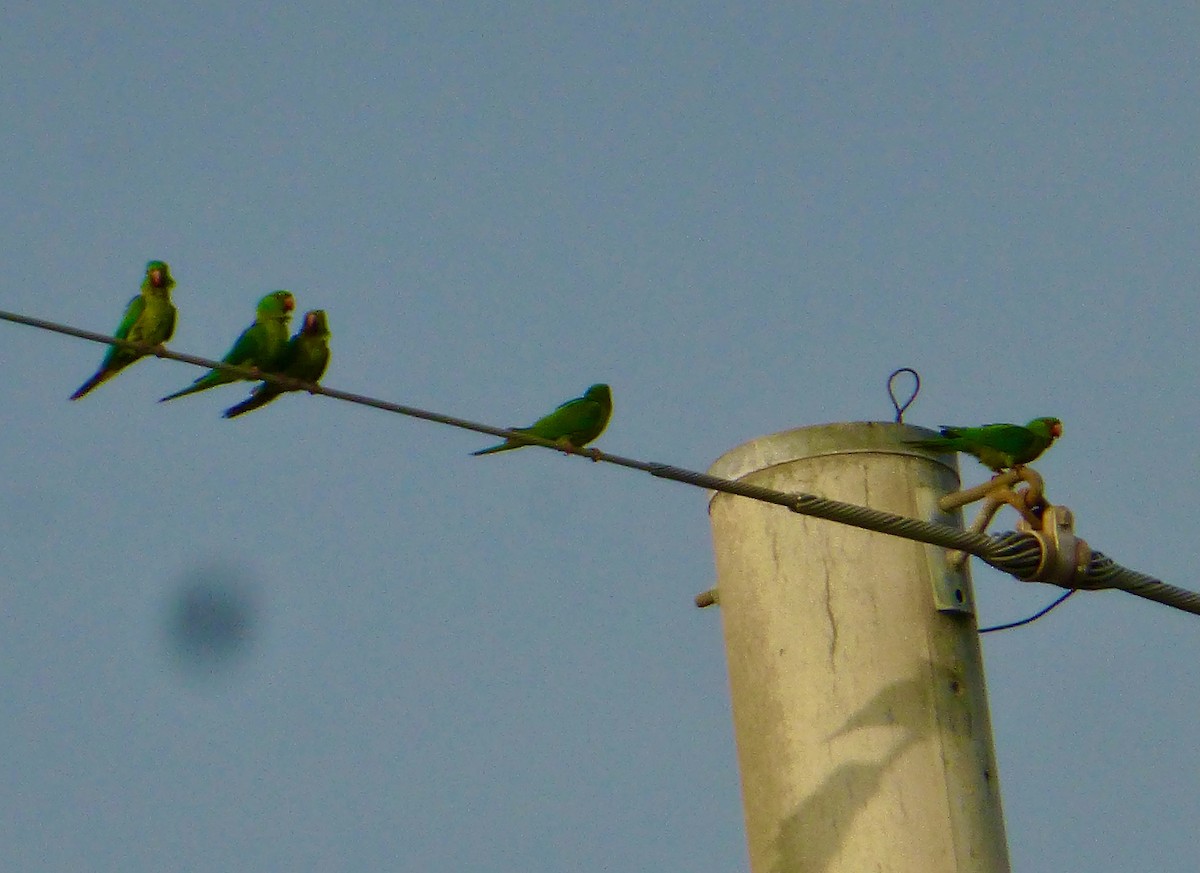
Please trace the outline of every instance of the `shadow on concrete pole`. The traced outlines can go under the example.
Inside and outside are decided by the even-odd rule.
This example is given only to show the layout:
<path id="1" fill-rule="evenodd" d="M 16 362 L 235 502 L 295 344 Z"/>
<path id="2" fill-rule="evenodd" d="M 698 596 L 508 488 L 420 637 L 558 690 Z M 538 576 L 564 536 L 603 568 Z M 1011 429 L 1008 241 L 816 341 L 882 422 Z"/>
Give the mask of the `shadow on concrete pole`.
<path id="1" fill-rule="evenodd" d="M 719 492 L 710 499 L 719 599 L 725 637 L 752 873 L 1005 873 L 1009 865 L 979 643 L 967 570 L 948 570 L 943 549 L 792 513 L 775 506 Z M 888 423 L 851 423 L 802 428 L 760 438 L 733 449 L 715 462 L 709 473 L 786 491 L 801 491 L 952 525 L 962 521 L 936 510 L 936 499 L 959 486 L 953 455 L 937 460 L 906 447 L 902 441 L 931 435 L 927 430 Z"/>

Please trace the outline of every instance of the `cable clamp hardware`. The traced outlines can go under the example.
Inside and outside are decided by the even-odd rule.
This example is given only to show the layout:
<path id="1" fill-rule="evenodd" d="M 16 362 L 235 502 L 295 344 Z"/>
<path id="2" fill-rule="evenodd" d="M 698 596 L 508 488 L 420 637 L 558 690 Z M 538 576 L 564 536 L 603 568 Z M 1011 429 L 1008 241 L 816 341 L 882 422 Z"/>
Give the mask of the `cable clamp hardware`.
<path id="1" fill-rule="evenodd" d="M 1076 588 L 1099 589 L 1107 586 L 1088 584 L 1086 571 L 1091 554 L 1091 550 L 1086 541 L 1074 535 L 1074 514 L 1065 506 L 1046 505 L 1043 509 L 1037 527 L 1023 517 L 1018 523 L 1018 530 L 1032 534 L 1038 541 L 1041 547 L 1041 559 L 1036 570 L 1026 581 L 1046 582 L 1065 588 Z"/>

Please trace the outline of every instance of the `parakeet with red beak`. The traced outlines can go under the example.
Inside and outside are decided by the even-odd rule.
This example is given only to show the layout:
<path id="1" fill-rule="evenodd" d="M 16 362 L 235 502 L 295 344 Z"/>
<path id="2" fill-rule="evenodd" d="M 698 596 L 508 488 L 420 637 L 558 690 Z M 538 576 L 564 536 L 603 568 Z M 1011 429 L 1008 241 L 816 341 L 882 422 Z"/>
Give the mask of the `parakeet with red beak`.
<path id="1" fill-rule="evenodd" d="M 140 292 L 130 300 L 121 321 L 113 335 L 118 338 L 141 342 L 154 346 L 162 345 L 173 336 L 176 320 L 176 310 L 170 299 L 171 289 L 176 285 L 166 262 L 152 259 L 147 265 Z M 97 372 L 72 395 L 71 400 L 78 399 L 134 362 L 145 356 L 145 352 L 110 345 Z"/>
<path id="2" fill-rule="evenodd" d="M 972 455 L 995 472 L 1030 463 L 1041 455 L 1062 433 L 1062 421 L 1053 417 L 1035 418 L 1024 426 L 1005 423 L 990 424 L 977 427 L 953 427 L 945 426 L 940 429 L 940 436 L 928 439 L 908 441 L 910 445 L 940 453 L 961 452 Z"/>
<path id="3" fill-rule="evenodd" d="M 286 290 L 278 290 L 264 296 L 258 303 L 255 322 L 239 336 L 230 350 L 222 359 L 222 363 L 257 369 L 261 371 L 273 371 L 278 365 L 288 343 L 289 324 L 295 304 L 294 296 Z M 190 386 L 160 399 L 163 402 L 249 377 L 240 377 L 225 371 L 214 369 L 195 380 Z"/>

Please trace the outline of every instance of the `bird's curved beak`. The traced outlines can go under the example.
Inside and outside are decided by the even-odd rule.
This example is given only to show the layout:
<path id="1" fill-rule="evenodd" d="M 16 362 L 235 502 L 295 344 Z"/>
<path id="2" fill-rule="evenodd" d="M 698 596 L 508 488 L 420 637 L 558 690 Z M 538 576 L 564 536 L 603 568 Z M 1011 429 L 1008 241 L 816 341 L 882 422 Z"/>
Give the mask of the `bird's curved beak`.
<path id="1" fill-rule="evenodd" d="M 1063 430 L 1061 423 L 1057 423 L 1052 426 L 1051 431 L 1052 436 L 1056 438 L 1061 437 Z"/>
<path id="2" fill-rule="evenodd" d="M 163 272 L 159 269 L 150 270 L 150 278 L 153 285 L 157 287 L 163 283 Z"/>
<path id="3" fill-rule="evenodd" d="M 290 312 L 294 310 L 295 306 L 295 301 L 293 296 L 290 295 L 284 298 L 284 306 L 285 312 Z"/>

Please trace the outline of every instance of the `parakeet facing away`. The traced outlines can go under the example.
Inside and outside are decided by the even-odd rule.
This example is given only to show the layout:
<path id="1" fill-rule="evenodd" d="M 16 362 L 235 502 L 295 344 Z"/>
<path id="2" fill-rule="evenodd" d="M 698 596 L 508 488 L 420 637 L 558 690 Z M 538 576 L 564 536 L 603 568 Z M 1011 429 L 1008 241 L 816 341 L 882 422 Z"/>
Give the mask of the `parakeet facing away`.
<path id="1" fill-rule="evenodd" d="M 941 437 L 910 441 L 911 445 L 937 452 L 963 452 L 974 456 L 995 472 L 1032 462 L 1044 452 L 1062 433 L 1062 423 L 1058 418 L 1044 417 L 1034 419 L 1024 426 L 1004 423 L 990 424 L 979 427 L 941 427 Z"/>
<path id="2" fill-rule="evenodd" d="M 142 342 L 154 346 L 162 345 L 173 336 L 176 320 L 176 310 L 170 299 L 170 293 L 175 283 L 165 262 L 155 260 L 148 262 L 140 293 L 130 300 L 121 321 L 113 335 L 118 338 Z M 144 353 L 116 346 L 109 346 L 98 371 L 73 394 L 70 399 L 77 400 L 124 368 L 144 356 Z"/>
<path id="3" fill-rule="evenodd" d="M 536 421 L 532 426 L 512 429 L 566 446 L 581 448 L 598 437 L 602 433 L 610 419 L 612 411 L 612 396 L 609 386 L 604 383 L 590 386 L 583 396 L 565 402 L 552 412 Z M 501 444 L 473 452 L 473 456 L 516 449 L 528 444 L 510 440 Z"/>
<path id="4" fill-rule="evenodd" d="M 295 301 L 293 295 L 284 289 L 265 295 L 258 303 L 255 322 L 240 335 L 228 353 L 222 359 L 223 363 L 257 368 L 264 371 L 271 371 L 277 367 L 288 342 L 288 328 Z M 220 370 L 211 370 L 195 380 L 189 387 L 159 399 L 163 402 L 237 380 L 242 378 Z"/>
<path id="5" fill-rule="evenodd" d="M 305 314 L 301 328 L 290 340 L 274 372 L 313 383 L 318 382 L 327 367 L 330 355 L 328 343 L 330 335 L 325 312 L 321 310 L 313 310 Z M 224 418 L 231 418 L 256 409 L 270 402 L 289 389 L 265 381 L 254 388 L 250 397 L 223 412 Z"/>

